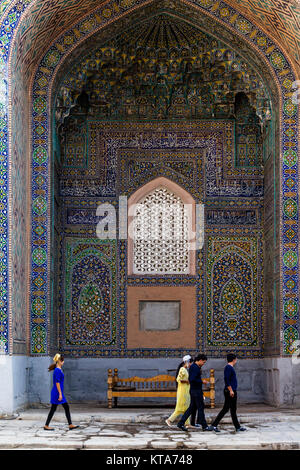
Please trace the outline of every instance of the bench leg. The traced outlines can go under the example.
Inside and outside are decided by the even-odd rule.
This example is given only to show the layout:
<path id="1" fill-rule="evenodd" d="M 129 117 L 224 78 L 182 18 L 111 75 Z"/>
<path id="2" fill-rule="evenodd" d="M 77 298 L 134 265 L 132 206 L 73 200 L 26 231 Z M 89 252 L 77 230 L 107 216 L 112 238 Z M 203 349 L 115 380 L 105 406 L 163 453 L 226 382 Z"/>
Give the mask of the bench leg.
<path id="1" fill-rule="evenodd" d="M 108 408 L 111 409 L 112 407 L 112 398 L 108 398 Z"/>
<path id="2" fill-rule="evenodd" d="M 114 405 L 115 409 L 117 406 L 118 398 L 116 397 L 114 397 Z"/>

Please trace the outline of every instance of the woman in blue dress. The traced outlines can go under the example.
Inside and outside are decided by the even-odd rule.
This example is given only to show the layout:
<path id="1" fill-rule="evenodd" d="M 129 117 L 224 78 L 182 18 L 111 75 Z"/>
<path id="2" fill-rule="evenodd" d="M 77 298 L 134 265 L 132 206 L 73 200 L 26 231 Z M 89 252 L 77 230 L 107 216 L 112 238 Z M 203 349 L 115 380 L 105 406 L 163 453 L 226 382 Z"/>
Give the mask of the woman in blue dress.
<path id="1" fill-rule="evenodd" d="M 53 386 L 51 392 L 51 408 L 49 413 L 47 419 L 46 423 L 44 427 L 45 430 L 52 430 L 54 429 L 49 427 L 50 422 L 59 404 L 63 405 L 68 422 L 70 430 L 75 429 L 79 427 L 72 424 L 70 413 L 69 406 L 66 399 L 64 395 L 64 375 L 61 368 L 62 368 L 64 362 L 64 358 L 60 354 L 56 354 L 53 359 L 54 363 L 49 366 L 48 370 L 50 371 L 54 370 L 53 377 Z"/>

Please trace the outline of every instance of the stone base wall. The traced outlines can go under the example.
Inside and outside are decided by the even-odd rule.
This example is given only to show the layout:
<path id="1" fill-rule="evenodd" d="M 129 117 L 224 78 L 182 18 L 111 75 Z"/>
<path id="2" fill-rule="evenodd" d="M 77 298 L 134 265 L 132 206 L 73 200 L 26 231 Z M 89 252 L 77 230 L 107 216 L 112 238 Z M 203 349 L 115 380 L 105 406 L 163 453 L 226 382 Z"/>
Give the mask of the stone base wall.
<path id="1" fill-rule="evenodd" d="M 265 358 L 263 361 L 264 377 L 263 375 L 264 395 L 265 403 L 269 403 L 275 406 L 300 407 L 300 362 L 298 358 L 298 363 L 293 363 L 291 358 Z"/>
<path id="2" fill-rule="evenodd" d="M 138 376 L 147 377 L 165 373 L 174 374 L 179 363 L 178 359 L 90 359 L 66 359 L 64 367 L 65 379 L 65 395 L 70 403 L 83 403 L 105 404 L 107 399 L 107 369 L 118 367 L 120 377 Z M 238 381 L 238 400 L 240 404 L 264 403 L 278 407 L 300 407 L 300 364 L 293 364 L 291 358 L 266 358 L 262 359 L 240 359 L 236 366 Z M 0 364 L 1 383 L 0 388 L 0 414 L 11 414 L 20 409 L 32 406 L 45 405 L 49 404 L 52 381 L 52 373 L 48 373 L 48 365 L 52 362 L 49 357 L 2 356 Z M 223 404 L 223 370 L 226 363 L 224 359 L 210 359 L 203 368 L 203 376 L 209 376 L 209 368 L 215 368 L 216 405 Z M 157 405 L 172 404 L 174 400 L 167 399 L 147 400 Z M 130 400 L 120 399 L 120 403 L 126 404 L 143 403 L 143 399 Z"/>
<path id="3" fill-rule="evenodd" d="M 74 402 L 97 401 L 106 402 L 107 382 L 107 369 L 118 367 L 120 377 L 140 376 L 147 377 L 159 374 L 174 374 L 180 361 L 176 359 L 159 358 L 155 359 L 67 359 L 64 366 L 65 378 L 65 390 L 69 400 Z M 263 359 L 239 359 L 236 368 L 238 383 L 238 397 L 239 403 L 265 403 L 275 406 L 300 406 L 300 365 L 293 365 L 290 358 L 267 358 Z M 203 376 L 209 376 L 210 367 L 215 369 L 216 404 L 221 404 L 223 400 L 223 391 L 224 387 L 223 372 L 226 363 L 225 359 L 209 359 L 203 368 Z M 168 401 L 162 399 L 158 400 L 163 404 Z M 125 403 L 121 398 L 120 402 Z M 132 402 L 132 398 L 128 403 Z"/>
<path id="4" fill-rule="evenodd" d="M 32 404 L 49 403 L 49 394 L 51 379 L 51 374 L 48 374 L 47 369 L 51 359 L 45 357 L 33 358 L 26 356 L 0 356 L 0 416 L 4 414 L 12 414 L 17 411 L 28 407 Z"/>

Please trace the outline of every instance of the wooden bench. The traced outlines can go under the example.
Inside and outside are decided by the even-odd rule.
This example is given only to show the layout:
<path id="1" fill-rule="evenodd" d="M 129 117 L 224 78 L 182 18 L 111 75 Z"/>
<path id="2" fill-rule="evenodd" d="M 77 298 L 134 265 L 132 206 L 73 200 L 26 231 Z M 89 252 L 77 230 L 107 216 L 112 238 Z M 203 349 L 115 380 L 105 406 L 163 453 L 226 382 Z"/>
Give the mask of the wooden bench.
<path id="1" fill-rule="evenodd" d="M 159 375 L 148 378 L 135 377 L 125 378 L 118 378 L 118 369 L 115 368 L 113 373 L 112 369 L 108 369 L 108 380 L 107 378 L 108 388 L 107 394 L 108 402 L 108 408 L 112 408 L 112 401 L 114 398 L 114 406 L 117 407 L 118 398 L 123 397 L 167 397 L 176 398 L 177 391 L 176 386 L 176 380 L 174 376 L 168 375 Z M 215 386 L 214 369 L 210 369 L 210 377 L 202 379 L 208 382 L 203 388 L 203 395 L 209 399 L 211 408 L 215 408 Z"/>

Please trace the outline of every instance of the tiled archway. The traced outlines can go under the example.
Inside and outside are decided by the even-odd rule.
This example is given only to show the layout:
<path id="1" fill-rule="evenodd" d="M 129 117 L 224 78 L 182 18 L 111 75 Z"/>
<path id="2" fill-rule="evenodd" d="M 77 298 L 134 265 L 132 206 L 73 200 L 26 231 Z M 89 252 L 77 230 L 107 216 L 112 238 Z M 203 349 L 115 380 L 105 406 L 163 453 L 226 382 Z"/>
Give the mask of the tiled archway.
<path id="1" fill-rule="evenodd" d="M 204 13 L 208 21 L 212 19 L 234 33 L 234 37 L 249 46 L 268 65 L 268 69 L 280 91 L 280 132 L 281 138 L 280 161 L 281 201 L 280 270 L 281 276 L 280 293 L 282 314 L 283 354 L 290 354 L 291 342 L 299 336 L 297 325 L 299 324 L 298 303 L 298 241 L 297 236 L 291 241 L 287 234 L 293 224 L 293 231 L 298 234 L 298 178 L 297 139 L 298 125 L 297 106 L 293 104 L 291 97 L 292 84 L 295 77 L 288 60 L 277 45 L 248 20 L 233 9 L 227 9 L 208 0 L 202 0 L 198 2 L 178 2 L 179 6 L 186 5 L 194 9 L 195 15 Z M 39 314 L 31 310 L 31 354 L 47 354 L 49 345 L 47 336 L 49 324 L 49 288 L 48 279 L 50 254 L 49 245 L 50 189 L 49 170 L 51 127 L 49 108 L 51 104 L 48 83 L 54 81 L 62 63 L 77 45 L 81 44 L 95 32 L 104 29 L 108 25 L 113 25 L 117 19 L 139 10 L 139 8 L 153 2 L 127 2 L 125 10 L 116 9 L 114 2 L 107 3 L 95 13 L 74 26 L 53 44 L 40 63 L 33 88 L 32 184 L 33 216 L 45 217 L 46 221 L 42 225 L 39 220 L 33 223 L 31 240 L 32 246 L 31 271 L 44 269 L 43 285 L 39 289 L 39 294 L 35 296 L 35 286 L 31 286 L 32 297 L 30 307 L 39 303 Z M 7 271 L 8 267 L 8 227 L 4 223 L 2 236 L 3 244 L 2 259 L 3 263 L 1 319 L 5 344 L 8 338 L 8 311 L 7 307 L 8 295 Z M 2 127 L 3 137 L 2 152 L 2 170 L 3 174 L 2 213 L 5 221 L 8 215 L 7 184 L 7 164 L 9 160 L 8 139 L 8 120 L 7 107 L 3 105 Z M 7 64 L 11 34 L 1 38 L 4 45 L 3 65 Z M 22 9 L 10 17 L 10 27 L 12 31 L 19 23 Z M 4 24 L 4 30 L 9 24 Z"/>

